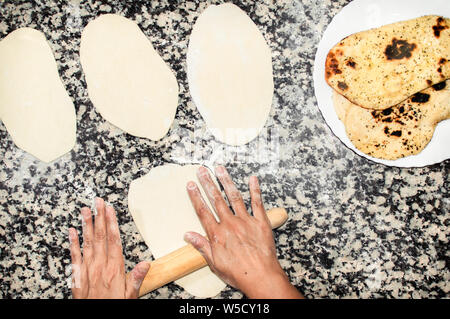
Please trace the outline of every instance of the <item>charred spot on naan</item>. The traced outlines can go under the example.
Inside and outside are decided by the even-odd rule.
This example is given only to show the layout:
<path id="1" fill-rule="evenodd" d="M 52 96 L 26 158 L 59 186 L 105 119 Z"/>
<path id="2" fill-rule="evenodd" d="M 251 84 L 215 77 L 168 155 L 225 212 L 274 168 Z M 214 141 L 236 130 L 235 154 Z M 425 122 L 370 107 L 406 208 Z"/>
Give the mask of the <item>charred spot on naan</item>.
<path id="1" fill-rule="evenodd" d="M 417 46 L 415 43 L 409 43 L 405 40 L 399 40 L 393 37 L 392 42 L 392 43 L 386 46 L 384 53 L 386 56 L 387 60 L 398 60 L 406 58 L 410 58 L 412 55 L 412 53 Z"/>
<path id="2" fill-rule="evenodd" d="M 445 79 L 446 77 L 443 72 L 443 69 L 442 69 L 445 65 L 448 62 L 446 58 L 440 58 L 438 62 L 438 66 L 437 71 L 442 79 Z"/>
<path id="3" fill-rule="evenodd" d="M 443 81 L 446 77 L 443 72 L 443 66 L 448 62 L 447 59 L 443 58 L 441 58 L 438 63 L 438 66 L 436 70 L 439 74 L 439 75 Z M 432 86 L 433 84 L 434 83 L 430 80 L 426 80 L 428 86 Z M 445 81 L 441 82 L 434 85 L 444 85 L 445 88 Z"/>
<path id="4" fill-rule="evenodd" d="M 446 81 L 442 81 L 444 82 L 438 83 L 436 84 L 431 87 L 436 91 L 439 91 L 444 89 L 446 86 Z"/>
<path id="5" fill-rule="evenodd" d="M 348 85 L 344 82 L 340 81 L 338 83 L 338 88 L 342 90 L 343 91 L 347 90 L 348 89 Z"/>
<path id="6" fill-rule="evenodd" d="M 346 62 L 345 62 L 347 66 L 348 66 L 354 69 L 356 68 L 356 64 L 357 64 L 351 57 L 349 58 L 348 58 Z"/>
<path id="7" fill-rule="evenodd" d="M 442 17 L 438 17 L 436 20 L 436 25 L 435 25 L 432 27 L 434 35 L 437 38 L 439 38 L 442 31 L 449 28 L 446 23 L 446 22 Z"/>
<path id="8" fill-rule="evenodd" d="M 325 76 L 327 80 L 334 75 L 339 74 L 343 73 L 342 72 L 339 68 L 339 62 L 336 58 L 335 53 L 332 51 L 330 51 L 327 56 L 326 61 L 326 71 Z"/>
<path id="9" fill-rule="evenodd" d="M 327 81 L 334 75 L 342 74 L 342 70 L 340 68 L 339 60 L 337 60 L 343 56 L 343 50 L 338 49 L 329 52 L 327 56 L 326 63 L 326 68 L 325 77 Z M 354 69 L 356 68 L 356 64 L 351 57 L 350 57 L 343 60 L 343 66 L 346 65 Z M 340 91 L 344 91 L 348 89 L 348 84 L 343 81 L 337 81 L 337 87 Z"/>
<path id="10" fill-rule="evenodd" d="M 371 114 L 375 121 L 376 122 L 381 122 L 385 124 L 383 132 L 388 137 L 398 138 L 402 137 L 403 133 L 403 129 L 408 121 L 413 121 L 418 122 L 421 117 L 420 109 L 416 109 L 409 103 L 405 103 L 398 107 L 391 107 L 387 109 L 381 111 L 377 110 L 372 111 Z"/>
<path id="11" fill-rule="evenodd" d="M 417 103 L 425 103 L 429 101 L 430 97 L 430 95 L 426 93 L 424 93 L 418 92 L 411 97 L 411 101 Z"/>

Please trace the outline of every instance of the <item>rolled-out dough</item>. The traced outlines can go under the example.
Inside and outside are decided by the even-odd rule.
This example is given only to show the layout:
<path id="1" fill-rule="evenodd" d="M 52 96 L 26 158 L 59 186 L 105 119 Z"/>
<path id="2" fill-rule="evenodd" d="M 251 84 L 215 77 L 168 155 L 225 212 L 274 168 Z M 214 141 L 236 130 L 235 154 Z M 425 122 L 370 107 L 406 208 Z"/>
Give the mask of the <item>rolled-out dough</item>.
<path id="1" fill-rule="evenodd" d="M 46 162 L 50 162 L 70 151 L 74 146 L 76 139 L 76 118 L 74 106 L 59 77 L 56 63 L 52 52 L 43 33 L 31 28 L 21 28 L 12 32 L 0 42 L 0 117 L 16 145 L 25 151 Z"/>
<path id="2" fill-rule="evenodd" d="M 172 164 L 167 164 L 152 169 L 148 174 L 132 182 L 129 189 L 128 200 L 128 206 L 138 229 L 155 258 L 159 258 L 174 251 L 186 245 L 183 237 L 186 231 L 195 231 L 204 235 L 204 231 L 192 205 L 186 189 L 186 184 L 190 181 L 195 181 L 199 184 L 196 174 L 199 165 L 187 165 L 183 166 Z M 227 285 L 212 272 L 209 267 L 205 267 L 174 282 L 193 295 L 201 298 L 214 297 Z M 206 196 L 201 189 L 203 197 L 207 200 Z"/>
<path id="3" fill-rule="evenodd" d="M 190 92 L 194 102 L 211 132 L 219 141 L 232 145 L 242 145 L 248 143 L 258 135 L 264 126 L 270 111 L 274 88 L 272 70 L 271 51 L 259 29 L 243 11 L 231 3 L 227 3 L 217 6 L 211 5 L 201 13 L 194 26 L 190 36 L 187 55 L 187 74 Z"/>
<path id="4" fill-rule="evenodd" d="M 162 138 L 168 131 L 174 119 L 178 101 L 178 86 L 175 76 L 156 51 L 135 22 L 121 16 L 113 14 L 105 14 L 90 22 L 82 32 L 80 52 L 80 59 L 87 83 L 89 96 L 95 107 L 106 120 L 128 133 L 135 136 L 158 140 Z"/>

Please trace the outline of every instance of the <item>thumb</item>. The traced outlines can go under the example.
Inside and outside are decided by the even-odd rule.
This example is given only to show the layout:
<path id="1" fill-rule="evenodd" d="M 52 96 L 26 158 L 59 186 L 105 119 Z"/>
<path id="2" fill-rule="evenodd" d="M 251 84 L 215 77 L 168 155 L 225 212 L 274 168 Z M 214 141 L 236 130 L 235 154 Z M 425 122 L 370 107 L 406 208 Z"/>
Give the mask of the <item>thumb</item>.
<path id="1" fill-rule="evenodd" d="M 199 251 L 199 252 L 205 259 L 210 266 L 212 266 L 212 256 L 211 247 L 209 241 L 203 236 L 195 232 L 187 232 L 184 236 L 184 240 L 190 244 Z"/>
<path id="2" fill-rule="evenodd" d="M 144 261 L 137 264 L 129 274 L 126 279 L 126 284 L 125 295 L 127 299 L 135 299 L 139 297 L 139 290 L 144 279 L 146 275 L 150 268 L 150 263 L 145 261 Z"/>

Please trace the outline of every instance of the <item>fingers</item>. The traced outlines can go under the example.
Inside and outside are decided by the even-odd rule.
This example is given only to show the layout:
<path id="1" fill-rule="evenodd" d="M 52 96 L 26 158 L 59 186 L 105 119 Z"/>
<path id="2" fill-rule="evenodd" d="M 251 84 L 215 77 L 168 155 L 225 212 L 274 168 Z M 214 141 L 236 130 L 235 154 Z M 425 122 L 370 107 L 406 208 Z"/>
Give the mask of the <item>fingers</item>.
<path id="1" fill-rule="evenodd" d="M 115 211 L 111 205 L 107 205 L 105 211 L 106 209 L 106 226 L 107 248 L 107 252 L 108 264 L 112 262 L 117 262 L 115 263 L 123 264 L 122 244 L 121 245 L 120 233 L 118 225 Z"/>
<path id="2" fill-rule="evenodd" d="M 83 240 L 83 254 L 84 260 L 88 265 L 92 262 L 94 255 L 93 247 L 94 239 L 94 230 L 91 211 L 89 208 L 85 207 L 81 209 L 82 222 Z"/>
<path id="3" fill-rule="evenodd" d="M 71 281 L 72 279 L 71 285 L 72 291 L 74 298 L 77 298 L 80 291 L 81 285 L 80 271 L 82 262 L 82 256 L 77 232 L 74 228 L 70 228 L 69 231 L 70 255 L 71 253 L 71 266 L 72 270 Z"/>
<path id="4" fill-rule="evenodd" d="M 270 223 L 263 205 L 260 188 L 258 180 L 256 176 L 251 176 L 249 182 L 250 193 L 251 199 L 251 204 L 253 215 L 256 219 L 267 222 L 269 225 Z"/>
<path id="5" fill-rule="evenodd" d="M 210 266 L 212 266 L 212 251 L 211 246 L 208 240 L 203 236 L 195 232 L 187 232 L 184 236 L 184 240 L 190 244 L 200 252 L 200 253 L 205 259 Z"/>
<path id="6" fill-rule="evenodd" d="M 226 169 L 222 166 L 218 166 L 215 170 L 217 176 L 224 188 L 228 201 L 233 209 L 233 210 L 237 216 L 244 217 L 249 216 L 242 197 L 240 192 L 236 187 Z"/>
<path id="7" fill-rule="evenodd" d="M 102 295 L 101 291 L 109 288 L 112 282 L 122 281 L 122 288 L 124 288 L 125 277 L 122 250 L 119 227 L 114 209 L 110 205 L 106 206 L 104 202 L 101 198 L 96 198 L 95 203 L 97 214 L 94 221 L 90 209 L 86 207 L 81 209 L 84 242 L 82 256 L 77 233 L 75 229 L 71 228 L 69 230 L 70 249 L 72 262 L 72 291 L 74 298 L 84 298 L 89 295 L 91 284 L 93 290 Z M 123 295 L 125 291 L 123 290 L 117 295 Z M 115 295 L 115 294 L 104 293 L 106 295 Z"/>
<path id="8" fill-rule="evenodd" d="M 94 246 L 95 259 L 101 261 L 106 259 L 107 253 L 106 232 L 105 209 L 105 204 L 102 198 L 95 198 L 95 202 L 97 213 L 95 217 L 94 232 L 94 243 L 93 248 Z"/>
<path id="9" fill-rule="evenodd" d="M 211 204 L 214 208 L 220 220 L 222 220 L 228 216 L 233 215 L 226 203 L 221 193 L 212 179 L 207 168 L 203 167 L 200 167 L 197 172 L 197 176 Z"/>
<path id="10" fill-rule="evenodd" d="M 69 228 L 69 239 L 70 247 L 71 259 L 72 265 L 77 265 L 81 266 L 82 260 L 81 250 L 80 247 L 79 242 L 78 235 L 77 231 L 73 228 Z"/>
<path id="11" fill-rule="evenodd" d="M 150 268 L 150 262 L 143 261 L 136 265 L 129 275 L 126 279 L 125 287 L 125 297 L 128 299 L 135 299 L 139 297 L 139 290 L 146 275 Z"/>
<path id="12" fill-rule="evenodd" d="M 208 207 L 201 194 L 200 191 L 195 183 L 191 181 L 187 185 L 187 191 L 197 215 L 208 237 L 212 238 L 211 237 L 213 233 L 215 228 L 218 224 L 212 213 Z"/>

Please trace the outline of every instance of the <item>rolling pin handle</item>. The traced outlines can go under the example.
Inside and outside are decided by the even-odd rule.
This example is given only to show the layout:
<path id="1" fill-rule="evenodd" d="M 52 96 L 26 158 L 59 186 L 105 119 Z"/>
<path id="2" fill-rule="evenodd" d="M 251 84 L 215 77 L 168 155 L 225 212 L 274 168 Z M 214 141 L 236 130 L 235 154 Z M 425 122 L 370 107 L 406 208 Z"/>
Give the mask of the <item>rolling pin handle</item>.
<path id="1" fill-rule="evenodd" d="M 185 276 L 207 265 L 206 261 L 200 253 L 191 245 L 187 245 L 179 249 L 178 249 L 171 253 L 155 260 L 151 262 L 150 268 L 144 279 L 139 292 L 139 296 L 142 296 L 169 283 Z M 279 227 L 285 223 L 288 217 L 286 210 L 283 208 L 274 208 L 266 212 L 273 229 Z"/>

